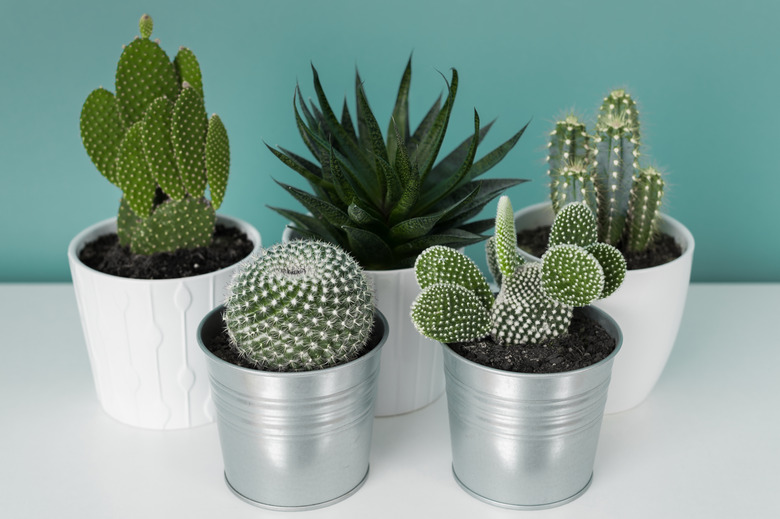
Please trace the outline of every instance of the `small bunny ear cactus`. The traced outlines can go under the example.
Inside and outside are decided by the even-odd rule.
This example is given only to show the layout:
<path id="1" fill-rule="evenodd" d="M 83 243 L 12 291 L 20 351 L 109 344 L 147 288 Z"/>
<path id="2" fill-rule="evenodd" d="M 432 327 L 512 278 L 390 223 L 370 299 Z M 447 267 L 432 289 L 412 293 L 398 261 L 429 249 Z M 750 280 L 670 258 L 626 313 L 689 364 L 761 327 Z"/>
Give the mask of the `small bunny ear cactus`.
<path id="1" fill-rule="evenodd" d="M 262 369 L 273 371 L 300 371 L 321 369 L 351 360 L 360 355 L 369 337 L 373 324 L 373 294 L 363 271 L 352 257 L 336 246 L 328 243 L 304 240 L 298 240 L 288 243 L 275 245 L 265 251 L 263 255 L 243 264 L 230 283 L 225 313 L 225 322 L 232 345 L 243 357 Z"/>
<path id="2" fill-rule="evenodd" d="M 543 341 L 567 333 L 575 306 L 583 306 L 612 293 L 623 281 L 626 265 L 622 254 L 612 246 L 597 242 L 597 230 L 595 217 L 584 203 L 570 203 L 562 208 L 554 222 L 548 250 L 540 263 L 525 264 L 517 256 L 514 239 L 513 211 L 508 198 L 503 196 L 499 201 L 495 229 L 495 239 L 487 244 L 488 258 L 502 278 L 500 292 L 492 303 L 487 282 L 470 259 L 458 251 L 441 247 L 432 247 L 423 251 L 416 263 L 415 270 L 422 291 L 411 307 L 412 322 L 423 335 L 442 342 L 458 342 L 478 340 L 489 335 L 497 343 L 512 346 Z"/>
<path id="3" fill-rule="evenodd" d="M 572 202 L 584 202 L 598 218 L 598 233 L 600 241 L 632 251 L 643 251 L 652 240 L 656 231 L 663 191 L 663 179 L 656 169 L 639 167 L 640 147 L 640 126 L 636 102 L 625 90 L 613 90 L 604 100 L 600 109 L 593 135 L 588 134 L 585 125 L 572 115 L 556 124 L 550 138 L 548 157 L 552 207 L 556 213 L 566 204 Z"/>
<path id="4" fill-rule="evenodd" d="M 124 48 L 116 72 L 116 95 L 100 87 L 90 94 L 83 105 L 80 121 L 81 137 L 87 153 L 101 174 L 123 191 L 118 218 L 118 233 L 121 245 L 129 245 L 133 253 L 145 254 L 210 245 L 214 231 L 215 211 L 221 205 L 229 173 L 229 143 L 225 129 L 217 115 L 206 118 L 200 68 L 193 52 L 183 46 L 172 63 L 157 42 L 150 40 L 154 24 L 150 16 L 144 14 L 139 22 L 140 36 Z M 204 198 L 207 183 L 211 192 L 211 202 Z"/>

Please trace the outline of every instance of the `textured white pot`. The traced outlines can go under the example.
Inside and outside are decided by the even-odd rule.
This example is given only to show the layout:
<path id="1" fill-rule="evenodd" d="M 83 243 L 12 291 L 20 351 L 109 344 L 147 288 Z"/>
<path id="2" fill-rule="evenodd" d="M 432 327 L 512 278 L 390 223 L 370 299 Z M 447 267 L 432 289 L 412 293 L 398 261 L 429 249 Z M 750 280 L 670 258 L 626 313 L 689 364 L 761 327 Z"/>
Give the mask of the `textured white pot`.
<path id="1" fill-rule="evenodd" d="M 375 415 L 379 417 L 399 415 L 420 409 L 430 404 L 443 394 L 445 386 L 442 351 L 439 343 L 426 338 L 419 334 L 411 321 L 410 306 L 420 291 L 413 268 L 383 271 L 365 271 L 375 288 L 376 307 L 384 314 L 389 326 L 389 337 L 382 350 L 377 399 L 375 405 Z M 293 238 L 294 232 L 289 226 L 284 229 L 282 240 L 286 242 Z"/>
<path id="2" fill-rule="evenodd" d="M 683 254 L 675 260 L 666 264 L 650 268 L 628 271 L 622 286 L 611 296 L 594 304 L 612 316 L 619 325 L 623 333 L 623 347 L 616 357 L 605 412 L 614 413 L 631 409 L 645 400 L 659 379 L 671 352 L 680 326 L 688 290 L 695 243 L 691 232 L 678 221 L 666 215 L 662 215 L 659 230 L 673 237 L 683 250 Z M 550 202 L 545 202 L 527 207 L 515 213 L 516 231 L 530 229 L 551 224 L 554 216 Z M 539 260 L 533 256 L 523 253 L 527 260 Z"/>
<path id="3" fill-rule="evenodd" d="M 215 417 L 205 360 L 199 350 L 196 336 L 198 324 L 207 313 L 224 301 L 226 285 L 235 270 L 235 265 L 208 274 L 169 280 L 140 280 L 107 275 L 85 266 L 77 257 L 84 245 L 102 235 L 116 232 L 116 219 L 112 218 L 96 224 L 79 233 L 71 242 L 68 249 L 68 257 L 98 399 L 105 411 L 120 422 L 139 427 L 154 429 L 173 429 L 191 427 L 213 422 Z M 255 245 L 254 253 L 261 248 L 260 232 L 247 223 L 218 214 L 218 223 L 241 229 Z"/>

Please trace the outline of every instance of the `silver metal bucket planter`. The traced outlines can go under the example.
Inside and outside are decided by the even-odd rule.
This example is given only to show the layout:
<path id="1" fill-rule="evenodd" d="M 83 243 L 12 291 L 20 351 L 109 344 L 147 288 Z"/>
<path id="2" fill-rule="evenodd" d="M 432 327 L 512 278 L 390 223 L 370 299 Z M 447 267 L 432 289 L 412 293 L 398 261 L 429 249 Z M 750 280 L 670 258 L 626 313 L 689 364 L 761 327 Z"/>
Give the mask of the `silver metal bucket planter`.
<path id="1" fill-rule="evenodd" d="M 460 356 L 444 345 L 444 360 L 453 460 L 453 472 L 458 483 L 471 495 L 490 504 L 513 509 L 538 509 L 559 506 L 579 497 L 590 485 L 613 361 L 621 345 L 622 335 L 615 321 L 602 311 L 592 307 L 584 309 L 586 315 L 602 325 L 616 341 L 616 348 L 606 359 L 580 370 L 550 374 L 531 374 L 502 371 L 477 364 Z"/>
<path id="2" fill-rule="evenodd" d="M 228 487 L 240 498 L 254 505 L 275 510 L 307 510 L 327 506 L 343 500 L 357 491 L 367 479 L 381 349 L 388 336 L 389 329 L 382 312 L 375 312 L 375 325 L 381 333 L 371 351 L 354 361 L 330 368 L 305 372 L 281 373 L 242 368 L 216 357 L 204 344 L 223 329 L 222 306 L 205 316 L 198 330 L 199 345 L 205 354 L 216 407 L 218 428 Z"/>

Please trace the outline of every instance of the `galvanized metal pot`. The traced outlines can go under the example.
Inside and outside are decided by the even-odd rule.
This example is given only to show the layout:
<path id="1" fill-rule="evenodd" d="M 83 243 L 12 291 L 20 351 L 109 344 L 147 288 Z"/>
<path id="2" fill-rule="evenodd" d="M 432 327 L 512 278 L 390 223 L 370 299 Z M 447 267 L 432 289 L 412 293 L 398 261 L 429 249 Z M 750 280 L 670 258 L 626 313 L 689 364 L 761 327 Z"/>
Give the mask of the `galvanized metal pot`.
<path id="1" fill-rule="evenodd" d="M 222 306 L 205 316 L 198 330 L 199 343 L 206 356 L 214 400 L 227 484 L 236 495 L 253 505 L 276 510 L 304 510 L 324 507 L 344 499 L 358 490 L 367 478 L 381 350 L 390 329 L 382 313 L 375 311 L 375 322 L 380 338 L 369 353 L 351 362 L 322 370 L 288 373 L 271 372 L 242 368 L 216 357 L 205 345 L 223 329 Z"/>
<path id="2" fill-rule="evenodd" d="M 590 485 L 613 361 L 622 341 L 621 332 L 614 320 L 601 310 L 591 307 L 584 309 L 586 315 L 601 324 L 616 341 L 617 346 L 609 357 L 593 365 L 579 370 L 552 374 L 532 374 L 509 372 L 486 367 L 467 360 L 443 344 L 445 372 L 453 459 L 453 472 L 458 483 L 474 497 L 494 505 L 517 509 L 538 509 L 562 505 L 580 496 Z"/>

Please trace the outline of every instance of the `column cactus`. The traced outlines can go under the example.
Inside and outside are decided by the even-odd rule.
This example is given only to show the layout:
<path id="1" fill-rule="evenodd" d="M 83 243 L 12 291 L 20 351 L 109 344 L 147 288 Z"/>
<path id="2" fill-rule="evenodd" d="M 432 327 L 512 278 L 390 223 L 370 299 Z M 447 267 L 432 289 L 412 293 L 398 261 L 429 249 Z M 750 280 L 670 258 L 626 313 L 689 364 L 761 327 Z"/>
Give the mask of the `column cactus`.
<path id="1" fill-rule="evenodd" d="M 567 333 L 575 306 L 584 306 L 609 295 L 620 286 L 625 275 L 626 263 L 621 253 L 612 246 L 597 242 L 596 218 L 583 202 L 573 202 L 563 207 L 556 217 L 551 233 L 549 247 L 541 262 L 528 264 L 516 260 L 512 206 L 507 197 L 499 199 L 494 243 L 487 246 L 489 261 L 501 274 L 502 282 L 498 296 L 493 300 L 486 280 L 472 261 L 460 252 L 440 246 L 428 248 L 416 259 L 415 270 L 422 291 L 411 307 L 411 318 L 419 332 L 427 337 L 444 342 L 466 342 L 490 337 L 495 343 L 513 346 L 539 342 Z"/>
<path id="2" fill-rule="evenodd" d="M 659 172 L 652 168 L 641 168 L 639 164 L 640 150 L 640 133 L 639 116 L 635 101 L 624 89 L 611 91 L 602 103 L 593 134 L 589 135 L 584 124 L 572 115 L 557 123 L 551 134 L 549 149 L 551 202 L 556 213 L 570 201 L 583 201 L 597 215 L 599 240 L 628 251 L 642 251 L 650 244 L 656 232 L 663 190 L 663 180 Z"/>
<path id="3" fill-rule="evenodd" d="M 120 244 L 129 246 L 133 253 L 148 254 L 209 245 L 213 236 L 216 210 L 222 203 L 229 173 L 229 141 L 221 119 L 215 113 L 208 119 L 205 108 L 200 67 L 192 50 L 181 47 L 172 63 L 157 41 L 150 40 L 154 24 L 150 16 L 144 14 L 139 21 L 140 36 L 124 47 L 116 70 L 116 95 L 101 87 L 88 96 L 82 108 L 80 126 L 82 141 L 89 156 L 101 174 L 123 191 L 117 222 Z M 204 198 L 207 185 L 212 199 Z"/>
<path id="4" fill-rule="evenodd" d="M 374 310 L 373 294 L 365 274 L 355 260 L 336 245 L 317 241 L 298 240 L 272 246 L 261 255 L 243 264 L 230 283 L 224 318 L 232 346 L 245 358 L 259 368 L 272 371 L 303 371 L 324 368 L 354 359 L 361 354 L 372 330 Z"/>

